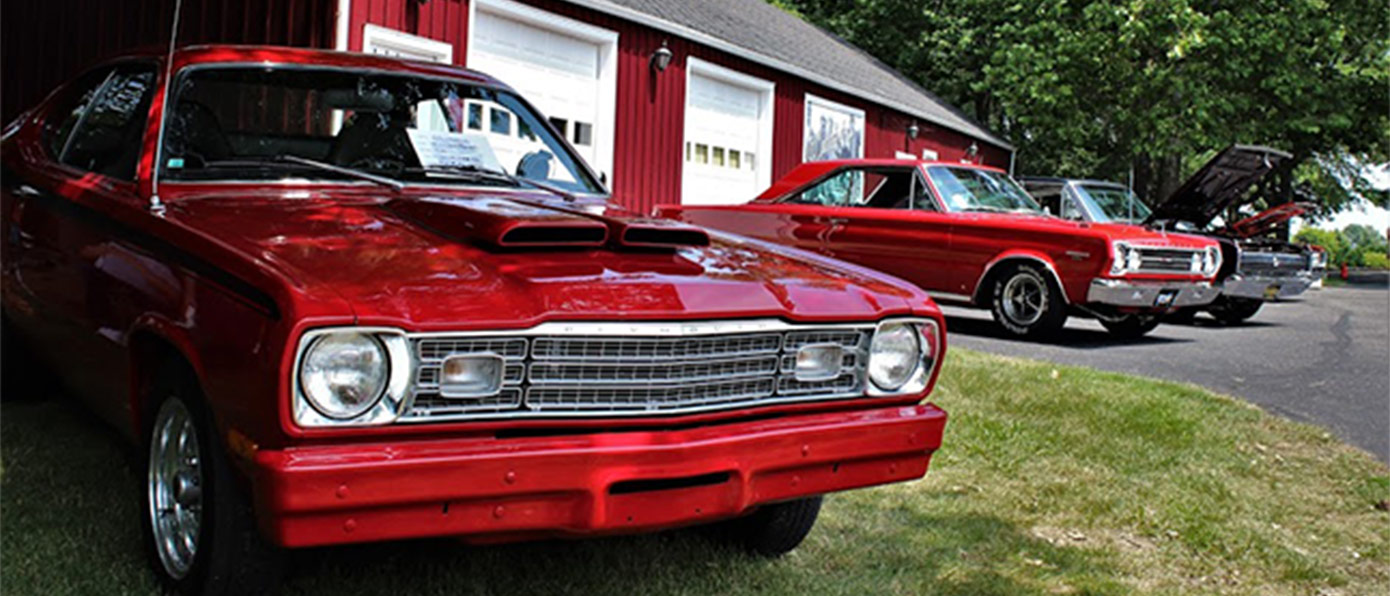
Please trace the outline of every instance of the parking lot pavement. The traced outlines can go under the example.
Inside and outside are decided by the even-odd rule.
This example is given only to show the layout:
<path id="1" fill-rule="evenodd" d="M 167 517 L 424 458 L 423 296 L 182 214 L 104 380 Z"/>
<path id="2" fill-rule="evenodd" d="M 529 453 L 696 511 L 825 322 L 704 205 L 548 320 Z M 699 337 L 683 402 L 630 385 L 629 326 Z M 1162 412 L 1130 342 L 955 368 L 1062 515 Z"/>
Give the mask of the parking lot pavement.
<path id="1" fill-rule="evenodd" d="M 1383 282 L 1309 291 L 1301 301 L 1269 304 L 1244 325 L 1224 328 L 1202 314 L 1193 325 L 1164 324 L 1144 338 L 1129 341 L 1112 339 L 1094 320 L 1072 318 L 1058 337 L 1043 343 L 1009 339 L 991 319 L 988 311 L 946 307 L 948 345 L 995 353 L 1192 383 L 1215 391 L 1244 398 L 1269 411 L 1294 420 L 1321 425 L 1352 444 L 1371 452 L 1390 464 L 1390 291 Z"/>

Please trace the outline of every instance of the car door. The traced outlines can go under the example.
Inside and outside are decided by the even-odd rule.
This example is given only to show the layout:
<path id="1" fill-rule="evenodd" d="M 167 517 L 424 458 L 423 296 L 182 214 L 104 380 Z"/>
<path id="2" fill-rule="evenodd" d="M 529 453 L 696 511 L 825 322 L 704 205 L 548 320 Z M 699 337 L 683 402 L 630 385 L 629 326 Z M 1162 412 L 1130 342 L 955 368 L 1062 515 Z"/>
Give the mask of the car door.
<path id="1" fill-rule="evenodd" d="M 156 77 L 155 65 L 142 62 L 117 66 L 79 80 L 71 94 L 54 105 L 39 154 L 33 157 L 23 179 L 5 183 L 12 202 L 10 246 L 16 256 L 13 275 L 44 332 L 34 338 L 51 361 L 61 364 L 64 379 L 102 415 L 121 416 L 125 400 L 109 399 L 113 388 L 123 387 L 127 370 L 124 343 L 136 301 L 124 272 L 149 269 L 148 258 L 132 249 L 114 212 L 143 212 L 135 181 Z"/>
<path id="2" fill-rule="evenodd" d="M 950 221 L 938 211 L 938 206 L 927 191 L 924 181 L 915 166 L 897 167 L 854 167 L 841 172 L 849 183 L 843 185 L 851 196 L 839 211 L 827 236 L 826 251 L 829 255 L 901 277 L 931 292 L 940 294 L 948 290 L 939 272 L 950 257 Z"/>

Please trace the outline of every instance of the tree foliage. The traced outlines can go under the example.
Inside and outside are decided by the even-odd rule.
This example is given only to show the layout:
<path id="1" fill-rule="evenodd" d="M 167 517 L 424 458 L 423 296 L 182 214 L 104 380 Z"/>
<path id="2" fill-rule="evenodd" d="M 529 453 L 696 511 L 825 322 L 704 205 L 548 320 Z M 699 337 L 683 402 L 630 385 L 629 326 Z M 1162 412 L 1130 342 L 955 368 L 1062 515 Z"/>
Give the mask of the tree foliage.
<path id="1" fill-rule="evenodd" d="M 1161 200 L 1216 150 L 1235 142 L 1270 145 L 1294 154 L 1289 175 L 1278 178 L 1274 203 L 1290 200 L 1294 185 L 1306 185 L 1330 211 L 1360 196 L 1388 205 L 1390 193 L 1374 191 L 1362 174 L 1362 165 L 1390 159 L 1390 0 L 779 0 L 779 4 L 861 47 L 1002 134 L 1017 146 L 1018 173 L 1127 179 L 1131 174 L 1141 195 Z"/>
<path id="2" fill-rule="evenodd" d="M 1387 255 L 1387 239 L 1369 225 L 1351 224 L 1339 231 L 1335 231 L 1312 228 L 1304 228 L 1295 235 L 1294 241 L 1320 246 L 1327 251 L 1329 265 L 1334 266 L 1346 265 L 1355 267 L 1364 266 L 1383 268 Z"/>

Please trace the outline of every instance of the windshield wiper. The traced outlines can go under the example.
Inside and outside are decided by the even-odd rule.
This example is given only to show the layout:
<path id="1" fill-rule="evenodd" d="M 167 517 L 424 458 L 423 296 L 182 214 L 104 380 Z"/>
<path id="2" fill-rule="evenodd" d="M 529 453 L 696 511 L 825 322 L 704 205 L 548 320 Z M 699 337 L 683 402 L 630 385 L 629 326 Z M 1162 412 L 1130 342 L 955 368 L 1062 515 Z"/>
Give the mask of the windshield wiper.
<path id="1" fill-rule="evenodd" d="M 219 160 L 206 162 L 203 167 L 262 167 L 270 165 L 290 165 L 307 167 L 368 181 L 398 190 L 403 189 L 405 185 L 400 181 L 387 177 L 371 174 L 357 169 L 340 166 L 292 155 L 278 155 L 273 157 L 261 158 L 245 158 L 229 160 Z"/>
<path id="2" fill-rule="evenodd" d="M 325 171 L 337 173 L 372 182 L 398 190 L 404 189 L 405 184 L 398 180 L 365 172 L 357 169 L 335 165 L 293 155 L 282 155 L 275 156 L 276 161 L 312 167 Z"/>
<path id="3" fill-rule="evenodd" d="M 576 200 L 573 194 L 554 186 L 531 179 L 517 176 L 501 171 L 474 166 L 457 165 L 455 166 L 439 166 L 419 168 L 408 168 L 406 171 L 471 179 L 483 179 L 492 181 L 508 183 L 514 186 L 530 186 L 559 196 L 567 201 L 572 202 Z"/>
<path id="4" fill-rule="evenodd" d="M 1007 213 L 1008 210 L 998 207 L 983 205 L 973 205 L 960 208 L 960 211 L 975 212 L 1003 213 Z"/>

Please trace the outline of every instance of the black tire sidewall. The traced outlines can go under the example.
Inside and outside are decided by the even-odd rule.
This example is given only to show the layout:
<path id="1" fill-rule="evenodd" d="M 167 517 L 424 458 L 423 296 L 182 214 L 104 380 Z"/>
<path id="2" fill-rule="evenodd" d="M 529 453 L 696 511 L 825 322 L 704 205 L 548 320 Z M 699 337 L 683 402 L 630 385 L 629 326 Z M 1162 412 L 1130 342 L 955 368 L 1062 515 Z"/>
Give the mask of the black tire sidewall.
<path id="1" fill-rule="evenodd" d="M 1066 317 L 1065 308 L 1060 299 L 1061 289 L 1041 267 L 1029 264 L 1018 264 L 1012 266 L 1000 276 L 996 277 L 992 288 L 990 306 L 993 317 L 1000 326 L 1013 335 L 1024 337 L 1042 337 L 1055 332 L 1063 326 Z M 1041 316 L 1031 324 L 1023 325 L 1011 320 L 1005 312 L 1003 302 L 1003 292 L 1008 283 L 1019 276 L 1028 276 L 1038 281 L 1043 290 L 1044 307 Z"/>
<path id="2" fill-rule="evenodd" d="M 176 373 L 162 373 L 152 388 L 154 398 L 150 403 L 150 412 L 143 432 L 141 480 L 141 501 L 143 540 L 151 566 L 162 584 L 174 593 L 185 594 L 200 593 L 207 577 L 216 517 L 218 513 L 216 473 L 212 468 L 215 464 L 209 456 L 214 450 L 209 441 L 211 433 L 201 404 L 190 393 L 186 382 Z M 150 453 L 155 425 L 162 407 L 170 400 L 178 400 L 187 410 L 195 425 L 200 457 L 203 461 L 199 480 L 204 493 L 197 548 L 192 566 L 184 577 L 176 579 L 167 573 L 158 552 L 154 537 L 149 478 Z"/>
<path id="3" fill-rule="evenodd" d="M 1219 296 L 1215 302 L 1208 309 L 1209 313 L 1218 321 L 1227 325 L 1237 325 L 1253 317 L 1263 307 L 1263 301 L 1245 298 L 1233 298 L 1225 296 Z"/>
<path id="4" fill-rule="evenodd" d="M 153 570 L 163 586 L 173 593 L 210 595 L 259 594 L 272 592 L 281 575 L 278 554 L 260 539 L 249 507 L 237 484 L 225 451 L 216 433 L 213 417 L 201 399 L 201 392 L 189 373 L 177 369 L 171 373 L 162 374 L 152 389 L 151 413 L 145 425 L 141 496 L 143 539 Z M 202 463 L 200 480 L 203 491 L 202 516 L 200 521 L 198 545 L 191 568 L 183 578 L 175 579 L 165 571 L 154 542 L 148 490 L 149 449 L 159 410 L 170 399 L 180 399 L 194 421 Z"/>

